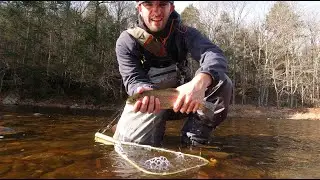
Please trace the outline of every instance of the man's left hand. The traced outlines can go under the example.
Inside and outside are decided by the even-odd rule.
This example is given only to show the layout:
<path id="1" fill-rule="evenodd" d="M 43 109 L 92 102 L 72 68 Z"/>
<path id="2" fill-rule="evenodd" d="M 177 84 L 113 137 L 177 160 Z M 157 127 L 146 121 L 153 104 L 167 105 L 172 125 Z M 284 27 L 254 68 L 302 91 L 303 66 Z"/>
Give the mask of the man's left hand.
<path id="1" fill-rule="evenodd" d="M 205 96 L 205 92 L 208 86 L 210 86 L 213 80 L 212 79 L 210 75 L 205 73 L 199 73 L 198 75 L 194 77 L 191 81 L 176 88 L 179 92 L 179 96 L 175 102 L 173 110 L 176 112 L 180 111 L 181 113 L 185 113 L 189 114 L 191 112 L 195 113 L 199 108 L 200 104 L 203 100 Z"/>

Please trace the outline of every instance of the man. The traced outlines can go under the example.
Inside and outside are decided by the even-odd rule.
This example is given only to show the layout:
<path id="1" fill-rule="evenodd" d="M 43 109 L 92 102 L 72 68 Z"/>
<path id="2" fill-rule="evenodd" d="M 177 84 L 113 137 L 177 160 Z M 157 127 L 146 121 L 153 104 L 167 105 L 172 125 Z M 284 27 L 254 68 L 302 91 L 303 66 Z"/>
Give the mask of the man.
<path id="1" fill-rule="evenodd" d="M 227 70 L 227 62 L 221 50 L 209 40 L 203 36 L 195 28 L 187 27 L 181 24 L 179 15 L 174 9 L 174 1 L 137 1 L 138 19 L 139 17 L 137 26 L 144 32 L 137 37 L 129 30 L 122 32 L 116 43 L 116 51 L 119 70 L 122 77 L 126 91 L 130 95 L 153 89 L 159 89 L 171 87 L 175 87 L 179 91 L 179 95 L 174 105 L 174 112 L 186 113 L 188 116 L 183 126 L 181 139 L 183 144 L 191 145 L 206 144 L 208 141 L 213 130 L 226 118 L 232 90 L 232 83 L 226 74 Z M 164 137 L 166 119 L 168 119 L 168 110 L 160 110 L 161 103 L 157 97 L 150 96 L 138 101 L 133 105 L 127 103 L 118 122 L 113 138 L 123 141 L 127 141 L 155 146 L 160 146 Z M 186 71 L 186 57 L 189 52 L 192 58 L 200 63 L 200 67 L 193 78 L 187 82 L 183 82 L 183 78 L 187 78 Z M 198 112 L 199 105 L 203 100 L 217 104 L 214 115 L 200 114 Z M 145 38 L 145 32 L 153 37 L 141 43 L 141 39 Z M 158 51 L 151 51 L 157 49 L 158 47 Z"/>

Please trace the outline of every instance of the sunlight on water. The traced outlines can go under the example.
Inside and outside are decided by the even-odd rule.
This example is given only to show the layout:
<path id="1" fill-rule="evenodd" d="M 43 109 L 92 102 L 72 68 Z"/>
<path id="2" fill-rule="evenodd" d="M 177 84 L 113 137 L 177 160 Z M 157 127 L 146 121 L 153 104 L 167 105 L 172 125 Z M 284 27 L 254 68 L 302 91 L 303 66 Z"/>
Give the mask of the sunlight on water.
<path id="1" fill-rule="evenodd" d="M 114 150 L 113 146 L 109 146 L 94 142 L 94 135 L 101 126 L 102 122 L 106 120 L 112 121 L 109 116 L 81 116 L 41 113 L 40 115 L 32 113 L 17 113 L 3 112 L 3 118 L 0 125 L 0 178 L 158 178 L 140 172 L 122 159 Z M 228 119 L 213 133 L 214 137 L 209 146 L 198 148 L 190 148 L 180 147 L 179 129 L 182 125 L 182 121 L 168 121 L 164 144 L 165 148 L 196 155 L 200 155 L 211 161 L 208 165 L 194 171 L 185 172 L 175 176 L 169 176 L 160 178 L 320 178 L 319 166 L 320 156 L 320 136 L 319 132 L 320 121 L 310 120 L 287 120 L 265 119 Z M 141 163 L 150 168 L 170 168 L 173 163 L 180 163 L 181 167 L 189 163 L 179 152 L 173 157 L 169 158 L 160 154 L 149 156 L 137 153 L 136 155 L 141 156 Z"/>

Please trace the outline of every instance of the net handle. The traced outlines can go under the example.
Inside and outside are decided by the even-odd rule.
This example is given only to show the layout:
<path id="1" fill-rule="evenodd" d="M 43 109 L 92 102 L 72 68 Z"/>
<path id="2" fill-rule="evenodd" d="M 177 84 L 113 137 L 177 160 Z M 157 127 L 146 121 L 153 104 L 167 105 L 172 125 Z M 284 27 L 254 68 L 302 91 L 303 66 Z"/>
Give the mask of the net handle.
<path id="1" fill-rule="evenodd" d="M 101 133 L 97 132 L 95 134 L 95 141 L 97 141 L 103 143 L 107 145 L 113 145 L 117 143 L 118 141 L 113 138 L 109 136 L 107 136 Z"/>
<path id="2" fill-rule="evenodd" d="M 136 146 L 144 147 L 145 148 L 158 149 L 160 148 L 156 148 L 149 145 L 138 144 L 133 142 L 130 142 L 120 141 L 113 138 L 104 134 L 97 132 L 95 134 L 95 141 L 97 141 L 103 143 L 107 145 L 122 144 Z M 163 151 L 167 151 L 169 150 L 165 150 Z M 173 152 L 172 150 L 171 152 Z"/>

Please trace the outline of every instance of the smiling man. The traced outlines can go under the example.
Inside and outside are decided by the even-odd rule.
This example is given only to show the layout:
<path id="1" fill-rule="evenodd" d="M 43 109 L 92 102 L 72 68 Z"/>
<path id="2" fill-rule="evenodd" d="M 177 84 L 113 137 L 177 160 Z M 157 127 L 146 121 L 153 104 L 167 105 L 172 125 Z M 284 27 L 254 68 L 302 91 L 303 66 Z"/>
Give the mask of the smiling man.
<path id="1" fill-rule="evenodd" d="M 174 1 L 136 1 L 137 5 L 137 10 L 139 14 L 137 26 L 122 32 L 116 43 L 116 51 L 119 70 L 123 80 L 128 95 L 154 89 L 175 88 L 179 91 L 179 95 L 175 101 L 173 110 L 176 114 L 179 112 L 186 115 L 187 117 L 181 131 L 182 135 L 182 144 L 193 145 L 206 144 L 208 141 L 212 132 L 227 116 L 228 108 L 231 96 L 232 84 L 227 75 L 227 61 L 220 48 L 215 45 L 194 28 L 185 26 L 181 23 L 179 14 L 174 9 Z M 156 146 L 160 146 L 164 136 L 166 120 L 169 118 L 170 110 L 160 110 L 161 103 L 157 97 L 151 96 L 147 96 L 132 105 L 127 103 L 119 120 L 117 126 L 114 136 L 115 139 Z M 217 105 L 212 109 L 215 113 L 208 114 L 198 113 L 199 106 L 202 101 L 212 102 Z M 200 67 L 194 75 L 188 74 L 187 55 L 189 52 L 191 57 L 200 64 Z"/>

